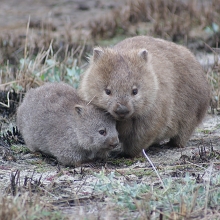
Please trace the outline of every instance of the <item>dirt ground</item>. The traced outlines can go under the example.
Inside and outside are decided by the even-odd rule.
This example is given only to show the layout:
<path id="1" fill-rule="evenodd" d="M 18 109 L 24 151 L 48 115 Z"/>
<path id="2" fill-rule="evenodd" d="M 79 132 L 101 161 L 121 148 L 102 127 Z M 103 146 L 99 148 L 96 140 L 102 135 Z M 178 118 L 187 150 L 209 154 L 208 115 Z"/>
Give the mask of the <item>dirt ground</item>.
<path id="1" fill-rule="evenodd" d="M 125 4 L 126 0 L 121 0 L 119 1 L 115 0 L 111 1 L 105 0 L 63 0 L 65 1 L 59 0 L 2 0 L 0 4 L 0 33 L 8 33 L 8 31 L 14 32 L 18 31 L 25 30 L 29 19 L 30 18 L 32 25 L 40 25 L 42 21 L 52 23 L 56 29 L 57 32 L 63 32 L 67 25 L 73 28 L 81 26 L 85 26 L 90 20 L 101 16 L 106 14 L 113 9 Z"/>
<path id="2" fill-rule="evenodd" d="M 16 149 L 13 154 L 13 159 L 10 157 L 4 158 L 4 148 L 1 148 L 0 171 L 0 189 L 2 193 L 8 192 L 12 192 L 12 178 L 14 177 L 19 188 L 25 188 L 25 181 L 29 180 L 33 186 L 38 186 L 43 192 L 42 199 L 52 204 L 64 213 L 70 216 L 77 214 L 81 211 L 89 216 L 100 215 L 101 211 L 105 216 L 105 202 L 101 202 L 99 197 L 96 198 L 94 190 L 94 184 L 99 180 L 95 174 L 102 172 L 109 173 L 113 171 L 122 175 L 122 181 L 133 183 L 143 182 L 151 184 L 158 181 L 150 164 L 143 156 L 132 160 L 122 160 L 117 163 L 110 159 L 105 162 L 87 164 L 77 168 L 67 168 L 62 166 L 58 166 L 53 159 L 41 156 L 41 154 L 31 153 L 23 149 L 21 145 L 14 145 L 12 149 Z M 146 152 L 148 156 L 152 161 L 158 170 L 162 178 L 166 178 L 170 176 L 177 178 L 184 177 L 186 172 L 198 179 L 203 178 L 205 171 L 204 167 L 213 162 L 213 173 L 220 172 L 220 161 L 216 159 L 216 155 L 219 159 L 220 151 L 220 116 L 208 115 L 193 135 L 185 148 L 177 149 L 172 149 L 162 146 L 150 148 Z M 14 125 L 9 123 L 8 128 Z M 152 175 L 144 175 L 150 172 Z"/>
<path id="3" fill-rule="evenodd" d="M 149 163 L 143 157 L 135 159 L 131 164 L 123 163 L 115 164 L 110 160 L 105 163 L 84 165 L 83 168 L 66 168 L 61 166 L 57 166 L 53 160 L 23 150 L 20 145 L 16 145 L 17 149 L 14 154 L 14 158 L 5 160 L 4 157 L 5 149 L 0 146 L 0 191 L 4 192 L 11 189 L 11 181 L 12 175 L 17 175 L 21 186 L 24 182 L 26 177 L 30 178 L 33 183 L 37 181 L 41 182 L 43 191 L 48 193 L 45 199 L 51 202 L 68 214 L 78 213 L 82 207 L 81 205 L 74 206 L 74 202 L 70 203 L 76 198 L 80 199 L 82 205 L 85 203 L 84 209 L 89 209 L 91 203 L 94 184 L 98 178 L 93 174 L 100 171 L 105 167 L 106 172 L 115 171 L 122 173 L 131 173 L 126 176 L 131 181 L 136 182 L 140 181 L 139 171 L 148 171 L 152 169 Z M 30 16 L 30 25 L 37 26 L 43 22 L 53 24 L 56 32 L 65 32 L 65 28 L 85 28 L 86 32 L 86 24 L 93 18 L 105 15 L 113 9 L 118 7 L 126 2 L 125 0 L 115 0 L 111 1 L 105 0 L 42 0 L 1 0 L 0 5 L 0 35 L 4 35 L 16 33 L 25 34 L 27 23 Z M 161 171 L 163 177 L 170 175 L 182 176 L 186 171 L 195 173 L 195 175 L 202 174 L 202 171 L 195 171 L 193 163 L 202 163 L 207 165 L 211 160 L 214 164 L 214 172 L 220 172 L 220 161 L 211 157 L 212 151 L 220 155 L 220 116 L 208 114 L 204 121 L 193 135 L 188 143 L 186 148 L 180 149 L 172 149 L 164 147 L 157 147 L 147 150 L 148 155 L 157 168 Z M 15 125 L 14 120 L 10 121 L 1 117 L 2 128 L 7 128 L 11 129 Z M 152 178 L 142 175 L 142 181 L 151 182 Z M 177 165 L 183 166 L 176 172 Z M 201 62 L 204 66 L 207 59 Z M 37 29 L 32 30 L 37 32 Z"/>

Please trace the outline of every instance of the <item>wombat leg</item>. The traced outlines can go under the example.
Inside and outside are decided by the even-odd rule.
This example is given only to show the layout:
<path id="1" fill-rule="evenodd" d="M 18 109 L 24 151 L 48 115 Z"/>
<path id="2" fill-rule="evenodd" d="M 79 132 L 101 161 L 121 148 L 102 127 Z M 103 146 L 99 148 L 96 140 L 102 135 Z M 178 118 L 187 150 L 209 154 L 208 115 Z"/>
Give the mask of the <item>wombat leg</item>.
<path id="1" fill-rule="evenodd" d="M 133 158 L 135 157 L 128 154 L 125 152 L 118 152 L 120 153 L 116 152 L 111 152 L 110 154 L 110 158 Z"/>
<path id="2" fill-rule="evenodd" d="M 175 137 L 170 139 L 170 141 L 164 145 L 170 146 L 168 147 L 172 148 L 181 148 L 185 146 L 181 144 L 180 141 L 180 137 L 178 136 Z"/>
<path id="3" fill-rule="evenodd" d="M 109 156 L 111 158 L 119 158 L 126 157 L 127 159 L 128 155 L 127 157 L 124 152 L 123 153 L 122 149 L 118 150 L 119 149 L 110 151 Z"/>
<path id="4" fill-rule="evenodd" d="M 162 145 L 166 145 L 168 143 L 154 143 L 148 147 L 153 148 L 157 148 L 161 146 Z"/>
<path id="5" fill-rule="evenodd" d="M 167 144 L 172 147 L 184 148 L 186 145 L 192 134 L 194 129 L 191 129 L 191 131 L 188 127 L 187 132 L 182 132 L 176 136 L 170 139 L 170 140 Z"/>
<path id="6" fill-rule="evenodd" d="M 130 152 L 130 148 L 125 148 L 125 150 L 122 146 L 120 147 L 122 148 L 113 150 L 109 153 L 109 157 L 112 158 L 123 158 L 121 157 L 128 158 L 133 158 L 138 154 L 133 154 Z M 131 147 L 130 145 L 129 147 Z"/>
<path id="7" fill-rule="evenodd" d="M 199 121 L 191 119 L 190 123 L 186 123 L 185 126 L 182 127 L 179 132 L 176 136 L 171 138 L 169 144 L 172 146 L 181 148 L 186 147 L 186 145 L 189 140 L 195 129 L 195 124 L 198 124 L 198 122 Z"/>

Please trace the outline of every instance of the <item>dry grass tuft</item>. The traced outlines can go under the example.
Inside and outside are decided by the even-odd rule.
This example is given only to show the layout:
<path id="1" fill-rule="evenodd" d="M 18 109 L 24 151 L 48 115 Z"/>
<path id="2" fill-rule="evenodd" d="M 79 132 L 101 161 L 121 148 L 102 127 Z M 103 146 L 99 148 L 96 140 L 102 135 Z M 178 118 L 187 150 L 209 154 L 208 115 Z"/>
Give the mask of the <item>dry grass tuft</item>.
<path id="1" fill-rule="evenodd" d="M 211 48 L 210 48 L 215 55 L 215 61 L 213 65 L 208 68 L 207 73 L 207 77 L 209 81 L 212 88 L 212 99 L 210 104 L 211 106 L 212 113 L 216 112 L 214 111 L 216 110 L 219 114 L 220 110 L 220 64 L 219 55 Z"/>
<path id="2" fill-rule="evenodd" d="M 12 172 L 10 177 L 11 183 L 6 189 L 5 193 L 1 193 L 0 206 L 0 219 L 5 220 L 18 219 L 16 220 L 25 219 L 33 219 L 38 220 L 43 219 L 47 220 L 52 219 L 56 220 L 63 219 L 68 219 L 64 215 L 57 211 L 56 211 L 55 207 L 50 204 L 47 200 L 41 198 L 44 194 L 40 191 L 41 183 L 41 177 L 37 180 L 33 178 L 34 171 L 32 177 L 25 177 L 23 182 L 20 176 L 20 171 L 18 170 L 14 173 Z"/>
<path id="3" fill-rule="evenodd" d="M 73 30 L 66 23 L 65 31 L 61 33 L 57 31 L 51 20 L 45 21 L 29 21 L 27 25 L 27 31 L 23 30 L 22 34 L 5 34 L 0 36 L 0 43 L 1 47 L 0 54 L 0 78 L 1 90 L 12 88 L 25 91 L 32 87 L 40 86 L 44 81 L 65 81 L 76 86 L 76 82 L 71 81 L 68 71 L 73 77 L 73 68 L 82 68 L 82 64 L 85 63 L 85 56 L 90 53 L 94 44 L 98 40 L 108 39 L 123 35 L 130 36 L 142 34 L 146 34 L 156 36 L 173 41 L 177 41 L 186 44 L 191 47 L 204 48 L 204 41 L 211 47 L 217 47 L 219 42 L 220 32 L 215 30 L 220 22 L 220 7 L 219 0 L 214 0 L 201 2 L 197 1 L 150 0 L 139 0 L 137 1 L 130 1 L 125 5 L 120 8 L 114 9 L 107 15 L 98 19 L 92 19 L 88 24 L 86 33 L 77 28 Z M 215 66 L 215 70 L 208 73 L 210 79 L 212 83 L 217 84 L 218 76 Z M 219 91 L 216 91 L 216 97 L 219 97 Z M 32 30 L 37 28 L 37 32 Z"/>
<path id="4" fill-rule="evenodd" d="M 213 23 L 218 24 L 220 20 L 220 6 L 218 0 L 213 0 L 209 2 L 187 1 L 187 2 L 168 0 L 139 0 L 137 1 L 130 1 L 127 5 L 115 10 L 105 18 L 98 19 L 90 22 L 91 35 L 95 38 L 107 38 L 112 37 L 119 33 L 122 34 L 129 34 L 132 24 L 134 29 L 131 34 L 148 34 L 161 37 L 175 42 L 184 39 L 188 40 L 188 39 L 192 38 L 191 31 L 193 27 L 198 26 L 201 30 L 213 24 Z M 137 24 L 141 22 L 142 23 L 141 27 Z M 150 30 L 148 27 L 150 23 Z"/>
<path id="5" fill-rule="evenodd" d="M 54 53 L 54 44 L 52 40 L 47 50 L 42 49 L 35 55 L 31 48 L 28 45 L 27 47 L 28 41 L 24 49 L 25 53 L 23 57 L 24 58 L 20 58 L 19 63 L 16 67 L 12 66 L 8 63 L 6 67 L 2 68 L 0 75 L 1 90 L 8 90 L 10 87 L 17 91 L 21 90 L 26 91 L 33 87 L 41 86 L 44 82 L 48 81 L 52 82 L 57 81 L 65 81 L 77 88 L 80 73 L 81 73 L 83 55 L 87 49 L 85 43 L 85 42 L 80 43 L 75 47 L 70 48 L 67 44 L 65 48 L 61 48 Z"/>
<path id="6" fill-rule="evenodd" d="M 58 52 L 60 57 L 64 57 L 67 52 L 70 53 L 77 50 L 75 57 L 79 56 L 83 57 L 87 52 L 91 50 L 92 45 L 86 44 L 88 37 L 87 35 L 82 35 L 80 30 L 75 30 L 74 35 L 72 32 L 72 28 L 68 27 L 65 28 L 65 32 L 58 32 L 52 23 L 48 23 L 37 21 L 34 22 L 29 20 L 27 24 L 26 30 L 23 28 L 16 32 L 11 33 L 9 32 L 0 34 L 0 65 L 5 66 L 7 63 L 11 65 L 18 65 L 21 58 L 32 57 L 36 56 L 43 51 L 47 50 L 50 46 L 52 41 L 53 45 L 54 54 Z M 79 46 L 82 49 L 83 46 L 83 51 L 79 50 Z"/>
<path id="7" fill-rule="evenodd" d="M 52 206 L 48 205 L 44 202 L 40 201 L 39 196 L 39 195 L 30 196 L 30 195 L 27 191 L 26 193 L 14 197 L 12 196 L 8 196 L 2 195 L 0 201 L 0 219 L 5 220 L 10 220 L 14 219 L 18 220 L 23 219 L 48 220 L 52 219 L 55 220 L 68 219 L 63 215 L 60 214 L 62 213 L 53 210 Z"/>

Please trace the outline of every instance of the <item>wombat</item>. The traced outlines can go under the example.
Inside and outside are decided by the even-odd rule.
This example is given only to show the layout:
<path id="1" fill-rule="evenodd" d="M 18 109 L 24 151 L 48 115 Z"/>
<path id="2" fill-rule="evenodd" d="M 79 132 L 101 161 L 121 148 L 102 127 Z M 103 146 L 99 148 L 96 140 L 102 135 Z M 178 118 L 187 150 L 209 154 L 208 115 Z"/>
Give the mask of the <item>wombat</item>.
<path id="1" fill-rule="evenodd" d="M 96 158 L 100 158 L 104 159 L 107 155 L 108 151 L 116 147 L 119 143 L 118 134 L 116 128 L 116 122 L 109 113 L 102 111 L 80 99 L 74 88 L 64 83 L 47 83 L 42 86 L 35 89 L 32 89 L 27 92 L 22 103 L 17 110 L 17 124 L 28 148 L 32 151 L 38 151 L 55 157 L 62 164 L 68 166 L 76 166 L 82 164 L 80 163 L 88 162 Z"/>
<path id="2" fill-rule="evenodd" d="M 169 145 L 181 147 L 185 146 L 195 128 L 202 120 L 207 110 L 210 100 L 210 88 L 203 70 L 193 55 L 187 48 L 168 41 L 147 36 L 135 36 L 137 37 L 128 38 L 120 42 L 111 48 L 104 48 L 98 47 L 94 49 L 88 68 L 82 77 L 79 89 L 79 93 L 82 99 L 89 101 L 98 107 L 108 111 L 117 121 L 116 125 L 119 135 L 119 139 L 122 144 L 122 156 L 134 157 L 139 154 L 142 149 L 146 149 L 151 145 L 160 143 L 165 140 L 169 139 Z"/>

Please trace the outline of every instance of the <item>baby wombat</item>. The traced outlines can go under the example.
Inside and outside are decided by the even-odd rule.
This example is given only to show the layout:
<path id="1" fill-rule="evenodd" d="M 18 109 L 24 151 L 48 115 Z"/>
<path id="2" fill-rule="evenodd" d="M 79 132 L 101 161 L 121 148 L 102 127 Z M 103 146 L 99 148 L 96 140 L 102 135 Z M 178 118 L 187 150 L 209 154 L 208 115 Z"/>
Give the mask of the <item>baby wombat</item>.
<path id="1" fill-rule="evenodd" d="M 22 134 L 28 148 L 32 151 L 39 151 L 52 156 L 56 157 L 58 161 L 64 165 L 78 165 L 84 162 L 87 162 L 96 158 L 105 158 L 109 150 L 110 150 L 117 146 L 119 142 L 118 135 L 116 128 L 116 122 L 108 113 L 98 109 L 92 105 L 81 100 L 77 94 L 74 88 L 64 83 L 48 83 L 38 88 L 29 90 L 17 112 L 17 124 Z"/>
<path id="2" fill-rule="evenodd" d="M 90 101 L 95 105 L 109 112 L 117 121 L 116 127 L 119 133 L 119 139 L 122 144 L 122 148 L 124 156 L 135 156 L 139 154 L 141 149 L 145 149 L 153 144 L 157 144 L 166 139 L 170 139 L 169 145 L 184 147 L 189 139 L 196 126 L 201 122 L 208 108 L 210 99 L 210 89 L 205 76 L 203 69 L 189 50 L 182 46 L 160 39 L 144 36 L 138 36 L 123 40 L 112 48 L 94 48 L 93 55 L 90 61 L 90 65 L 82 78 L 79 90 L 80 97 L 86 101 Z"/>

